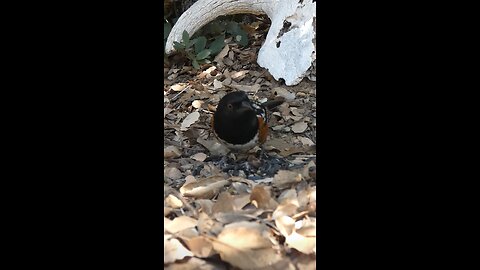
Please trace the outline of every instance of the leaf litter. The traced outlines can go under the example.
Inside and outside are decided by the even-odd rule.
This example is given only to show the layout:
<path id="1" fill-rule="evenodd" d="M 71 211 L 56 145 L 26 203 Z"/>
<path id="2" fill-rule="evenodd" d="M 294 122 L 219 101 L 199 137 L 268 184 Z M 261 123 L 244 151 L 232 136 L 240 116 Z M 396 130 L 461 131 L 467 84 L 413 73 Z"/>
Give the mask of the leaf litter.
<path id="1" fill-rule="evenodd" d="M 203 65 L 200 70 L 173 61 L 171 65 L 164 67 L 164 177 L 164 269 L 316 269 L 316 86 L 312 81 L 304 80 L 296 86 L 288 87 L 274 80 L 272 76 L 255 62 L 264 35 L 254 31 L 248 36 L 252 43 L 244 48 L 232 42 L 228 43 L 210 64 Z M 260 158 L 258 146 L 247 153 L 233 153 L 217 141 L 210 129 L 210 122 L 219 100 L 227 93 L 236 90 L 243 90 L 253 99 L 263 102 L 281 95 L 287 101 L 271 112 L 269 138 L 263 147 L 267 156 Z M 255 21 L 250 25 L 258 30 L 262 22 Z M 309 77 L 315 77 L 313 68 Z"/>

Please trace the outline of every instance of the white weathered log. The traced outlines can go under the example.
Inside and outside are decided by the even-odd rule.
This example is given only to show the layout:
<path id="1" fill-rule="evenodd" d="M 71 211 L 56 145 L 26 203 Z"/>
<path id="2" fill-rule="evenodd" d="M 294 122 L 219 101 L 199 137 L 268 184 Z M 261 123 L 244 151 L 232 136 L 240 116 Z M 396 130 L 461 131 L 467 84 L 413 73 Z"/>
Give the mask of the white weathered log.
<path id="1" fill-rule="evenodd" d="M 294 85 L 300 82 L 316 57 L 315 48 L 313 41 L 315 37 L 314 20 L 316 9 L 316 3 L 310 0 L 199 0 L 182 14 L 172 29 L 166 43 L 166 54 L 173 52 L 173 42 L 182 40 L 182 31 L 186 30 L 191 36 L 203 26 L 220 16 L 244 13 L 259 14 L 265 14 L 270 18 L 272 23 L 266 38 L 265 42 L 259 52 L 257 61 L 259 65 L 269 70 L 270 74 L 277 80 L 283 77 L 286 85 Z M 288 28 L 284 28 L 285 20 L 291 24 Z"/>

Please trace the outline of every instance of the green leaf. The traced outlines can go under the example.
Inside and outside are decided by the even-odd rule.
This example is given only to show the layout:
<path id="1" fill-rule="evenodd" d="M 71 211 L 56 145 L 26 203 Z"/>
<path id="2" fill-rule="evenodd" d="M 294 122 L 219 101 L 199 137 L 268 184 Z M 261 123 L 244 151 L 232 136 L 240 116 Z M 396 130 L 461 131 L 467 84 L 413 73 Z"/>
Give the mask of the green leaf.
<path id="1" fill-rule="evenodd" d="M 207 34 L 215 35 L 219 34 L 225 30 L 225 25 L 220 22 L 216 20 L 213 21 L 205 26 L 204 29 L 205 29 L 204 33 L 209 33 Z"/>
<path id="2" fill-rule="evenodd" d="M 238 35 L 240 30 L 241 30 L 237 22 L 235 22 L 231 21 L 227 23 L 226 29 L 227 33 L 231 34 L 232 35 Z"/>
<path id="3" fill-rule="evenodd" d="M 185 29 L 182 34 L 182 43 L 184 44 L 185 48 L 191 47 L 190 46 L 189 40 L 190 42 L 190 40 L 188 32 Z"/>
<path id="4" fill-rule="evenodd" d="M 242 46 L 246 46 L 248 43 L 248 38 L 245 32 L 244 34 L 240 34 L 236 36 L 236 40 L 238 44 Z"/>
<path id="5" fill-rule="evenodd" d="M 175 41 L 172 43 L 174 43 L 173 46 L 175 49 L 180 50 L 185 49 L 185 47 L 183 43 L 179 43 Z"/>
<path id="6" fill-rule="evenodd" d="M 201 36 L 197 38 L 197 41 L 195 45 L 195 52 L 198 53 L 205 49 L 206 44 L 207 40 L 204 36 Z"/>
<path id="7" fill-rule="evenodd" d="M 189 38 L 190 40 L 189 35 L 188 33 L 185 29 L 182 34 L 182 39 L 184 42 L 189 40 Z"/>
<path id="8" fill-rule="evenodd" d="M 192 60 L 192 64 L 195 69 L 200 69 L 200 67 L 197 61 L 198 60 L 193 59 L 195 60 Z"/>
<path id="9" fill-rule="evenodd" d="M 196 44 L 198 41 L 198 39 L 192 39 L 194 40 L 190 40 L 190 41 L 187 48 L 189 48 Z"/>
<path id="10" fill-rule="evenodd" d="M 207 57 L 211 54 L 211 51 L 208 49 L 206 49 L 197 54 L 196 59 L 199 60 L 205 59 Z"/>
<path id="11" fill-rule="evenodd" d="M 222 50 L 225 45 L 224 40 L 225 40 L 225 36 L 224 35 L 220 35 L 210 44 L 209 48 L 211 52 L 211 55 L 216 55 Z"/>

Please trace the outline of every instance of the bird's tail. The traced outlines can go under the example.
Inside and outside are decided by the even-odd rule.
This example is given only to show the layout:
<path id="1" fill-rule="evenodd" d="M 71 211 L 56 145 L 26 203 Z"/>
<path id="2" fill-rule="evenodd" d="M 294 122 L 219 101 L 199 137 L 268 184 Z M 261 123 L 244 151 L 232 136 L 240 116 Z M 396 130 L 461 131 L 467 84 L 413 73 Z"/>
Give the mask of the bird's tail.
<path id="1" fill-rule="evenodd" d="M 278 96 L 274 98 L 276 99 L 265 101 L 267 102 L 262 103 L 263 106 L 269 110 L 271 110 L 284 103 L 285 102 L 285 98 L 281 97 L 282 96 Z"/>

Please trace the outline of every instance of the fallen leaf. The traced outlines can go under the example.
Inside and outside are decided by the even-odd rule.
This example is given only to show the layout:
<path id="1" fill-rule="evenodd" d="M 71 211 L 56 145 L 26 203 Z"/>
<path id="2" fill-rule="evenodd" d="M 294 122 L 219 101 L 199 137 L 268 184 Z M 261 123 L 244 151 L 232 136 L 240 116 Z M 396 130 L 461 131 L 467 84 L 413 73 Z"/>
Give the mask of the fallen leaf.
<path id="1" fill-rule="evenodd" d="M 228 154 L 230 150 L 224 145 L 220 143 L 216 140 L 206 140 L 202 138 L 198 137 L 197 142 L 204 146 L 212 155 L 224 155 Z"/>
<path id="2" fill-rule="evenodd" d="M 294 263 L 297 267 L 296 269 L 309 270 L 315 270 L 316 268 L 316 258 L 314 254 L 310 255 L 302 254 L 300 256 L 296 256 Z"/>
<path id="3" fill-rule="evenodd" d="M 188 85 L 185 83 L 177 83 L 179 84 L 172 85 L 170 88 L 171 90 L 176 91 L 178 92 L 183 90 Z"/>
<path id="4" fill-rule="evenodd" d="M 190 126 L 191 125 L 196 122 L 199 118 L 200 117 L 200 113 L 198 112 L 192 112 L 185 118 L 181 124 L 181 126 L 180 130 L 182 131 L 186 131 Z"/>
<path id="5" fill-rule="evenodd" d="M 274 212 L 273 211 L 272 218 L 274 219 L 281 218 L 279 217 L 286 216 L 292 216 L 297 213 L 297 209 L 300 207 L 296 204 L 292 203 L 286 203 L 284 204 L 280 204 Z"/>
<path id="6" fill-rule="evenodd" d="M 188 228 L 191 228 L 196 226 L 198 222 L 194 219 L 190 217 L 186 216 L 181 216 L 176 218 L 167 224 L 165 224 L 165 230 L 173 234 Z"/>
<path id="7" fill-rule="evenodd" d="M 199 234 L 196 228 L 194 227 L 189 227 L 191 228 L 187 228 L 176 233 L 175 235 L 183 240 L 194 238 L 199 236 Z"/>
<path id="8" fill-rule="evenodd" d="M 231 75 L 231 78 L 237 81 L 239 81 L 244 78 L 249 71 L 250 70 L 242 70 L 240 71 L 233 71 Z"/>
<path id="9" fill-rule="evenodd" d="M 208 241 L 205 237 L 201 236 L 198 236 L 185 240 L 185 242 L 187 246 L 193 254 L 197 257 L 204 258 L 212 256 L 215 253 L 213 249 L 213 246 L 210 241 Z"/>
<path id="10" fill-rule="evenodd" d="M 214 62 L 218 62 L 220 61 L 228 54 L 229 50 L 229 46 L 228 44 L 221 50 L 223 51 L 220 51 L 214 59 Z"/>
<path id="11" fill-rule="evenodd" d="M 164 175 L 167 179 L 168 178 L 175 180 L 182 178 L 182 174 L 178 168 L 174 167 L 168 167 L 164 169 Z"/>
<path id="12" fill-rule="evenodd" d="M 273 249 L 269 248 L 250 250 L 240 250 L 235 247 L 224 244 L 220 242 L 213 242 L 214 247 L 220 255 L 221 259 L 241 269 L 258 269 L 265 268 L 274 264 L 282 259 L 281 255 Z"/>
<path id="13" fill-rule="evenodd" d="M 298 122 L 291 126 L 292 131 L 295 133 L 302 133 L 306 130 L 308 126 L 307 123 L 302 121 L 303 122 Z"/>
<path id="14" fill-rule="evenodd" d="M 168 108 L 164 108 L 164 119 L 165 117 L 165 116 L 173 110 L 173 109 L 166 107 Z"/>
<path id="15" fill-rule="evenodd" d="M 294 92 L 292 93 L 285 89 L 285 88 L 280 87 L 276 87 L 271 90 L 274 94 L 275 94 L 279 96 L 283 97 L 288 101 L 294 100 L 295 98 L 295 94 Z"/>
<path id="16" fill-rule="evenodd" d="M 216 90 L 223 87 L 223 86 L 222 82 L 221 82 L 216 79 L 215 79 L 213 83 L 214 89 L 215 90 Z"/>
<path id="17" fill-rule="evenodd" d="M 284 237 L 286 237 L 292 234 L 293 230 L 294 230 L 295 220 L 288 216 L 280 216 L 274 220 L 277 227 Z"/>
<path id="18" fill-rule="evenodd" d="M 316 247 L 316 237 L 306 237 L 296 232 L 293 232 L 292 234 L 287 237 L 285 241 L 287 245 L 301 252 L 306 254 L 310 254 L 314 252 Z"/>
<path id="19" fill-rule="evenodd" d="M 296 107 L 291 107 L 291 112 L 293 115 L 302 117 L 304 112 L 304 109 L 299 109 Z"/>
<path id="20" fill-rule="evenodd" d="M 278 205 L 278 203 L 271 197 L 270 193 L 271 192 L 267 190 L 265 186 L 261 185 L 256 185 L 253 189 L 250 196 L 250 200 L 255 204 L 257 208 L 267 209 L 271 209 L 271 210 L 275 209 Z"/>
<path id="21" fill-rule="evenodd" d="M 316 144 L 310 139 L 305 137 L 304 137 L 298 137 L 298 138 L 302 143 L 304 145 L 311 146 Z"/>
<path id="22" fill-rule="evenodd" d="M 283 191 L 278 197 L 277 201 L 281 204 L 285 202 L 290 202 L 296 200 L 297 200 L 297 193 L 295 189 L 290 189 Z M 307 199 L 308 201 L 308 198 Z"/>
<path id="23" fill-rule="evenodd" d="M 227 192 L 222 192 L 219 196 L 217 200 L 217 201 L 212 208 L 212 212 L 214 213 L 223 212 L 233 212 L 241 210 L 242 208 L 250 202 L 250 198 L 249 200 L 250 195 L 249 194 L 237 195 L 231 195 Z"/>
<path id="24" fill-rule="evenodd" d="M 223 243 L 228 245 L 233 246 L 239 249 L 255 249 L 268 248 L 272 246 L 272 244 L 266 236 L 269 230 L 265 225 L 253 222 L 243 221 L 226 225 L 222 232 L 218 235 L 217 240 Z"/>
<path id="25" fill-rule="evenodd" d="M 202 152 L 198 153 L 194 154 L 196 155 L 191 156 L 192 159 L 203 162 L 207 157 L 208 156 L 204 153 L 200 153 Z"/>
<path id="26" fill-rule="evenodd" d="M 164 148 L 164 159 L 176 158 L 181 156 L 181 152 L 177 147 L 173 146 L 166 146 L 168 147 Z"/>
<path id="27" fill-rule="evenodd" d="M 302 176 L 298 172 L 283 170 L 279 170 L 275 176 L 272 182 L 273 185 L 280 188 L 289 186 L 291 184 L 300 182 L 302 180 Z"/>
<path id="28" fill-rule="evenodd" d="M 243 91 L 248 92 L 258 92 L 260 90 L 261 86 L 259 84 L 249 85 L 247 85 L 231 84 L 228 86 L 234 89 Z"/>
<path id="29" fill-rule="evenodd" d="M 224 224 L 228 224 L 233 223 L 244 221 L 249 221 L 251 218 L 251 216 L 244 214 L 246 213 L 240 212 L 218 212 L 213 215 L 216 220 Z"/>
<path id="30" fill-rule="evenodd" d="M 191 197 L 207 199 L 212 197 L 217 194 L 220 188 L 230 183 L 221 176 L 213 176 L 208 178 L 199 180 L 195 182 L 185 184 L 179 189 L 182 195 Z"/>
<path id="31" fill-rule="evenodd" d="M 227 268 L 222 264 L 218 262 L 206 261 L 202 259 L 194 257 L 189 257 L 187 259 L 173 263 L 168 265 L 164 265 L 164 269 L 167 270 L 227 270 Z"/>
<path id="32" fill-rule="evenodd" d="M 197 109 L 201 107 L 203 103 L 203 101 L 199 100 L 195 100 L 192 102 L 192 106 Z"/>
<path id="33" fill-rule="evenodd" d="M 230 85 L 232 81 L 233 80 L 229 77 L 227 77 L 222 83 L 222 85 Z"/>
<path id="34" fill-rule="evenodd" d="M 195 177 L 191 175 L 189 175 L 185 177 L 185 181 L 184 185 L 194 182 L 195 182 L 197 181 Z"/>
<path id="35" fill-rule="evenodd" d="M 169 215 L 172 211 L 173 209 L 170 207 L 164 207 L 164 216 L 165 216 Z"/>
<path id="36" fill-rule="evenodd" d="M 182 201 L 173 195 L 171 193 L 165 200 L 166 204 L 175 209 L 181 208 L 183 205 Z"/>
<path id="37" fill-rule="evenodd" d="M 188 256 L 193 256 L 193 253 L 191 252 L 187 249 L 176 239 L 168 239 L 168 236 L 164 236 L 164 264 L 172 263 L 173 262 L 177 260 L 180 260 Z"/>
<path id="38" fill-rule="evenodd" d="M 197 225 L 198 229 L 201 234 L 205 234 L 211 231 L 211 230 L 214 225 L 215 221 L 210 217 L 208 213 L 202 212 L 200 212 L 198 217 L 198 221 Z"/>

